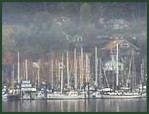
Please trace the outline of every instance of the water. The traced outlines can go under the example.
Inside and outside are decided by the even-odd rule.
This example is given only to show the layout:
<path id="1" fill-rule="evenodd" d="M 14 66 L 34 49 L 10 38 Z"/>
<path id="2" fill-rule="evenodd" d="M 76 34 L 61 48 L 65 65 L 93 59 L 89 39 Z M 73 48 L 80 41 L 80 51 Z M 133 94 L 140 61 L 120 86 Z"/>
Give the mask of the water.
<path id="1" fill-rule="evenodd" d="M 22 101 L 3 101 L 2 104 L 2 111 L 5 112 L 146 112 L 147 110 L 147 106 L 146 99 L 95 99 L 85 100 L 81 99 L 83 100 L 51 100 L 45 101 L 47 100 L 42 100 Z"/>

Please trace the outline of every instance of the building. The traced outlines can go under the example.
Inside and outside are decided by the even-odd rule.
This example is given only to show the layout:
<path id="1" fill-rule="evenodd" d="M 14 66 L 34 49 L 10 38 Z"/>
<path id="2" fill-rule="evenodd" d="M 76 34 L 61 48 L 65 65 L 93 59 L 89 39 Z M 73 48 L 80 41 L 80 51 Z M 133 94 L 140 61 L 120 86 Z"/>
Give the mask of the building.
<path id="1" fill-rule="evenodd" d="M 115 85 L 112 83 L 115 83 L 117 72 L 116 73 L 117 67 L 117 43 L 118 45 L 118 65 L 119 75 L 118 73 L 119 79 L 119 85 L 123 85 L 127 86 L 131 84 L 133 81 L 134 86 L 138 83 L 139 77 L 137 80 L 136 72 L 135 59 L 137 55 L 137 53 L 136 52 L 140 49 L 135 46 L 135 45 L 128 41 L 124 39 L 120 38 L 115 38 L 115 39 L 109 42 L 106 46 L 102 48 L 102 50 L 107 52 L 108 50 L 110 60 L 105 61 L 104 64 L 104 68 L 105 74 L 108 80 L 109 85 L 114 88 Z"/>

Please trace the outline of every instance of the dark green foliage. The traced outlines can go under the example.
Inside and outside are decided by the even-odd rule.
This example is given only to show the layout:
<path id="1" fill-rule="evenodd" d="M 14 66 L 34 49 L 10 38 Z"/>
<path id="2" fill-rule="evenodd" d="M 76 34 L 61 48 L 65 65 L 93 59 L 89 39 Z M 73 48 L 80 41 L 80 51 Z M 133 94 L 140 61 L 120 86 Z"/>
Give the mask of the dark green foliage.
<path id="1" fill-rule="evenodd" d="M 11 36 L 7 36 L 3 35 L 3 43 L 2 48 L 5 53 L 12 51 L 15 52 L 19 50 L 25 57 L 30 58 L 34 60 L 40 58 L 40 57 L 50 53 L 52 51 L 63 51 L 68 49 L 71 50 L 76 46 L 75 42 L 73 38 L 76 35 L 80 35 L 84 38 L 82 43 L 76 45 L 83 45 L 86 51 L 91 51 L 95 44 L 99 47 L 103 47 L 108 41 L 104 41 L 104 36 L 109 38 L 117 34 L 127 39 L 133 43 L 140 48 L 140 52 L 144 57 L 146 54 L 146 38 L 147 40 L 146 31 L 146 23 L 144 23 L 146 20 L 146 9 L 144 8 L 145 4 L 143 3 L 120 3 L 114 2 L 108 3 L 104 2 L 94 3 L 96 2 L 90 3 L 70 3 L 72 2 L 66 3 L 47 3 L 42 3 L 12 3 L 3 4 L 3 27 L 7 22 L 9 27 L 13 28 L 13 32 Z M 120 18 L 130 22 L 132 24 L 127 28 L 115 30 L 111 27 L 104 27 L 111 19 L 118 19 Z M 62 33 L 64 32 L 71 36 L 69 40 L 65 38 L 67 37 Z M 133 41 L 133 36 L 137 37 L 137 41 Z M 3 30 L 3 34 L 7 34 L 7 32 Z M 96 38 L 99 36 L 103 36 L 103 38 Z M 11 42 L 10 38 L 14 40 Z M 18 21 L 16 23 L 16 17 Z M 141 19 L 144 22 L 140 22 Z"/>

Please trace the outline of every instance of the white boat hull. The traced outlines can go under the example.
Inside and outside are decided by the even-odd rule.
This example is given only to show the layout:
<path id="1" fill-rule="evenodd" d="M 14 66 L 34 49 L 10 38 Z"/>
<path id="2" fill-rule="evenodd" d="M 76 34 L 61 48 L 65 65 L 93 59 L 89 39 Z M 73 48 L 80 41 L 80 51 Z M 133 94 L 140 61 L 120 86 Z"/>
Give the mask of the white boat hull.
<path id="1" fill-rule="evenodd" d="M 80 99 L 84 97 L 82 96 L 73 96 L 61 95 L 49 95 L 48 94 L 47 99 L 56 99 L 54 100 L 59 99 Z"/>
<path id="2" fill-rule="evenodd" d="M 127 99 L 140 98 L 145 98 L 147 96 L 143 95 L 102 95 L 102 98 L 105 99 Z"/>
<path id="3" fill-rule="evenodd" d="M 7 95 L 2 95 L 2 99 L 3 101 L 8 100 L 8 95 L 6 94 Z"/>
<path id="4" fill-rule="evenodd" d="M 100 92 L 95 92 L 91 94 L 90 97 L 90 98 L 95 99 L 101 99 L 102 98 L 102 94 L 101 96 Z"/>

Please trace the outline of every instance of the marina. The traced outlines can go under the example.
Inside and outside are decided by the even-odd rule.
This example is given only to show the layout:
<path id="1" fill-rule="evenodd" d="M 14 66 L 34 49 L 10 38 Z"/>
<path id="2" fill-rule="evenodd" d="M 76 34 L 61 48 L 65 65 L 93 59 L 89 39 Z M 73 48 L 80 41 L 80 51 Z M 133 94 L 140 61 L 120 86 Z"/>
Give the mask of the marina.
<path id="1" fill-rule="evenodd" d="M 133 81 L 130 82 L 132 86 L 128 87 L 129 86 L 124 87 L 123 85 L 119 85 L 119 74 L 119 61 L 118 63 L 119 57 L 119 45 L 120 44 L 116 43 L 116 53 L 111 55 L 113 62 L 113 56 L 116 56 L 116 61 L 117 59 L 116 66 L 116 81 L 113 82 L 117 83 L 114 85 L 116 85 L 114 89 L 110 88 L 109 89 L 109 84 L 103 88 L 100 87 L 101 86 L 103 87 L 103 83 L 99 84 L 98 82 L 103 82 L 102 79 L 96 77 L 100 76 L 99 75 L 96 67 L 98 67 L 97 47 L 95 47 L 95 79 L 96 80 L 91 83 L 90 84 L 88 79 L 93 80 L 90 75 L 90 74 L 87 73 L 89 69 L 88 68 L 88 62 L 87 55 L 86 53 L 85 60 L 85 75 L 83 75 L 83 78 L 85 78 L 85 81 L 81 80 L 83 72 L 80 72 L 79 76 L 80 80 L 78 80 L 77 70 L 76 55 L 76 49 L 74 49 L 74 85 L 64 88 L 64 71 L 63 66 L 64 68 L 64 60 L 63 55 L 62 53 L 59 69 L 59 79 L 60 85 L 59 83 L 58 88 L 55 88 L 53 77 L 53 59 L 52 62 L 52 82 L 51 87 L 53 88 L 48 88 L 48 85 L 44 82 L 40 83 L 40 77 L 38 72 L 38 75 L 37 86 L 32 85 L 30 81 L 26 80 L 29 78 L 27 77 L 28 71 L 27 60 L 25 60 L 25 66 L 26 81 L 21 81 L 20 85 L 16 85 L 16 88 L 14 88 L 14 84 L 12 81 L 12 85 L 10 89 L 5 86 L 3 90 L 3 94 L 2 95 L 3 99 L 10 99 L 17 100 L 21 99 L 23 100 L 44 99 L 79 99 L 100 98 L 123 98 L 141 98 L 146 97 L 146 86 L 138 86 L 138 88 L 134 86 L 133 85 Z M 67 61 L 66 65 L 67 73 L 66 72 L 67 80 L 67 84 L 71 83 L 69 79 L 69 73 L 70 71 L 68 70 L 69 66 L 68 61 L 68 51 L 66 61 Z M 81 52 L 80 56 L 81 60 L 79 61 L 83 61 L 83 49 L 81 46 Z M 18 54 L 18 72 L 19 70 L 19 57 L 19 51 Z M 108 79 L 105 74 L 105 78 L 107 82 Z M 18 75 L 18 83 L 20 79 Z M 120 40 L 116 38 L 117 42 Z M 101 72 L 100 75 L 104 75 Z M 78 86 L 80 83 L 80 87 Z M 101 67 L 100 70 L 102 70 Z M 131 78 L 131 79 L 135 80 L 132 78 Z M 115 70 L 114 68 L 113 71 Z M 124 84 L 125 85 L 128 83 Z M 83 87 L 84 84 L 84 89 Z"/>
<path id="2" fill-rule="evenodd" d="M 143 112 L 147 111 L 147 41 L 147 2 L 126 2 L 122 3 L 116 2 L 53 2 L 42 2 L 36 3 L 20 2 L 10 3 L 4 2 L 2 6 L 2 55 L 2 112 Z"/>

